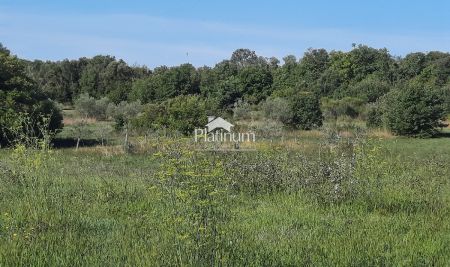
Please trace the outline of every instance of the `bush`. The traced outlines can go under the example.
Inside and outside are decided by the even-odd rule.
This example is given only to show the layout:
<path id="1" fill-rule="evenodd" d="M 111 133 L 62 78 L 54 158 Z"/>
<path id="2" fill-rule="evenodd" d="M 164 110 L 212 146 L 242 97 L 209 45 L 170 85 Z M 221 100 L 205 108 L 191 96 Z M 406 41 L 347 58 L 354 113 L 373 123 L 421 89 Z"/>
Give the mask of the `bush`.
<path id="1" fill-rule="evenodd" d="M 128 102 L 122 101 L 117 105 L 112 104 L 114 103 L 109 103 L 106 113 L 115 120 L 116 124 L 115 125 L 116 130 L 119 130 L 123 128 L 128 128 L 134 118 L 140 114 L 142 110 L 142 106 L 139 101 L 133 102 Z"/>
<path id="2" fill-rule="evenodd" d="M 383 114 L 379 106 L 372 104 L 373 105 L 369 105 L 367 113 L 366 124 L 368 128 L 378 128 L 382 126 L 382 122 Z"/>
<path id="3" fill-rule="evenodd" d="M 290 125 L 296 128 L 300 129 L 309 130 L 317 127 L 321 127 L 323 123 L 323 117 L 322 113 L 320 109 L 320 103 L 318 97 L 312 93 L 308 92 L 302 92 L 297 95 L 293 97 L 291 104 L 293 115 Z"/>
<path id="4" fill-rule="evenodd" d="M 84 117 L 88 117 L 95 118 L 99 120 L 103 120 L 107 118 L 107 111 L 108 105 L 112 102 L 106 97 L 96 100 L 95 98 L 91 97 L 87 94 L 81 94 L 75 101 L 74 105 L 76 110 Z"/>
<path id="5" fill-rule="evenodd" d="M 200 127 L 204 127 L 207 121 L 207 117 L 205 105 L 205 101 L 198 96 L 189 96 L 181 95 L 167 101 L 167 125 L 169 129 L 179 131 L 184 134 L 192 134 L 195 128 Z"/>
<path id="6" fill-rule="evenodd" d="M 344 116 L 352 118 L 356 118 L 361 115 L 364 108 L 364 102 L 362 99 L 350 97 L 346 97 L 338 100 L 326 98 L 323 98 L 322 103 L 322 108 L 324 111 L 326 118 L 329 119 L 335 120 L 339 117 Z"/>
<path id="7" fill-rule="evenodd" d="M 62 116 L 57 106 L 51 101 L 47 97 L 30 78 L 26 76 L 25 69 L 23 63 L 17 59 L 17 57 L 11 55 L 9 51 L 0 44 L 0 145 L 9 145 L 17 140 L 17 138 L 26 137 L 34 137 L 39 138 L 43 136 L 42 127 L 44 127 L 46 132 L 53 133 L 62 128 Z"/>
<path id="8" fill-rule="evenodd" d="M 435 91 L 431 89 L 427 89 L 417 85 L 409 85 L 390 92 L 387 96 L 386 109 L 386 114 L 385 116 L 388 128 L 395 134 L 398 135 L 420 137 L 430 137 L 435 135 L 439 132 L 438 128 L 443 126 L 442 122 L 445 117 L 445 111 L 443 105 L 443 97 Z"/>
<path id="9" fill-rule="evenodd" d="M 233 115 L 234 119 L 239 120 L 250 119 L 251 117 L 251 108 L 250 104 L 244 101 L 240 100 L 239 100 L 234 104 L 233 109 Z"/>
<path id="10" fill-rule="evenodd" d="M 177 131 L 186 134 L 190 134 L 198 127 L 204 127 L 207 119 L 205 101 L 198 96 L 189 96 L 181 95 L 159 104 L 150 104 L 146 105 L 143 113 L 138 117 L 133 120 L 134 126 L 141 129 L 148 129 L 157 130 L 160 128 L 165 128 L 173 131 Z"/>
<path id="11" fill-rule="evenodd" d="M 289 124 L 292 119 L 292 110 L 289 104 L 289 101 L 283 98 L 268 98 L 262 105 L 262 111 L 263 111 L 266 118 L 280 122 L 284 124 Z"/>
<path id="12" fill-rule="evenodd" d="M 390 87 L 388 83 L 371 76 L 354 85 L 349 87 L 348 92 L 349 95 L 357 97 L 362 99 L 366 102 L 372 103 L 376 101 L 390 90 Z"/>
<path id="13" fill-rule="evenodd" d="M 444 108 L 446 113 L 449 114 L 450 114 L 450 84 L 449 84 L 441 89 L 441 93 L 444 99 Z"/>

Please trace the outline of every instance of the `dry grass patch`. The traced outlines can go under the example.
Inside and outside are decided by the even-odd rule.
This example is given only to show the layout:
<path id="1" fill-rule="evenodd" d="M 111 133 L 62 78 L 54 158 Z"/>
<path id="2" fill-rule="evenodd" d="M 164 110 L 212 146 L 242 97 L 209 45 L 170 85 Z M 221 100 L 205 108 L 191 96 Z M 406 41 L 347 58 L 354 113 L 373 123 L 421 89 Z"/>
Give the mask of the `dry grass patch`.
<path id="1" fill-rule="evenodd" d="M 65 126 L 77 124 L 81 122 L 84 122 L 88 124 L 93 124 L 97 122 L 97 119 L 93 118 L 88 118 L 84 119 L 80 118 L 75 118 L 65 117 L 63 120 L 63 122 Z"/>

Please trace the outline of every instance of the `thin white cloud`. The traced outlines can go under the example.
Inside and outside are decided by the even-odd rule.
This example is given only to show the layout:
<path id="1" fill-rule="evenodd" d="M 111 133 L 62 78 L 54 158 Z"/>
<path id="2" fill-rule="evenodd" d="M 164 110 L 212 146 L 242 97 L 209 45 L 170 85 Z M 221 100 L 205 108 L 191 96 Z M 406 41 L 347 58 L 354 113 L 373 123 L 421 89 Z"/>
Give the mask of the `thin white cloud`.
<path id="1" fill-rule="evenodd" d="M 352 43 L 361 43 L 377 47 L 386 47 L 399 56 L 411 51 L 448 50 L 449 37 L 430 33 L 406 34 L 402 33 L 360 32 L 349 29 L 321 28 L 277 28 L 258 25 L 246 25 L 209 21 L 166 18 L 137 14 L 77 14 L 65 15 L 51 14 L 41 15 L 0 11 L 0 39 L 20 55 L 28 58 L 61 59 L 67 57 L 73 58 L 98 54 L 111 54 L 124 59 L 131 63 L 147 64 L 152 67 L 163 64 L 174 65 L 189 61 L 198 66 L 206 64 L 211 65 L 229 56 L 234 49 L 245 47 L 255 50 L 262 55 L 282 57 L 288 54 L 301 55 L 308 47 L 321 47 L 331 50 L 349 50 Z"/>

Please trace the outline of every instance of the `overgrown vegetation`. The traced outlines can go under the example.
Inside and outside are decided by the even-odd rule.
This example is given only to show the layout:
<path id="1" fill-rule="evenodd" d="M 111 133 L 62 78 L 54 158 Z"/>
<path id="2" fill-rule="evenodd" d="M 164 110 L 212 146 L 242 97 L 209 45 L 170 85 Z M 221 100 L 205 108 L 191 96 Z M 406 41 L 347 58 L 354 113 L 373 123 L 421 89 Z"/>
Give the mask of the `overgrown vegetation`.
<path id="1" fill-rule="evenodd" d="M 286 56 L 282 66 L 276 58 L 265 59 L 246 49 L 235 50 L 230 59 L 219 63 L 213 68 L 196 68 L 189 64 L 153 69 L 133 66 L 109 56 L 58 62 L 20 61 L 0 46 L 0 144 L 8 147 L 0 150 L 0 266 L 105 266 L 116 265 L 139 266 L 303 266 L 447 266 L 450 261 L 450 190 L 449 175 L 450 147 L 447 138 L 421 139 L 396 138 L 378 128 L 387 128 L 395 135 L 430 137 L 449 133 L 441 130 L 449 110 L 449 54 L 437 52 L 411 54 L 401 59 L 392 57 L 387 50 L 358 46 L 348 52 L 309 49 L 299 61 L 293 56 Z M 251 130 L 257 133 L 258 142 L 252 144 L 254 149 L 246 149 L 246 143 L 234 144 L 235 151 L 202 150 L 187 137 L 197 127 L 204 127 L 208 115 L 218 115 L 233 119 L 237 130 Z M 51 140 L 62 126 L 61 105 L 56 105 L 51 99 L 64 103 L 65 125 L 57 139 L 76 142 L 65 149 L 53 149 Z M 90 146 L 82 145 L 90 139 Z"/>
<path id="2" fill-rule="evenodd" d="M 38 137 L 41 133 L 39 129 L 41 125 L 46 124 L 49 130 L 53 132 L 59 130 L 62 126 L 62 116 L 60 111 L 54 103 L 44 95 L 35 82 L 26 75 L 25 70 L 25 65 L 23 64 L 5 48 L 0 43 L 0 145 L 7 145 L 20 138 L 24 135 L 34 136 Z"/>
<path id="3" fill-rule="evenodd" d="M 188 141 L 181 139 L 151 138 L 144 145 L 148 154 L 114 155 L 98 147 L 75 152 L 71 150 L 31 150 L 21 145 L 0 154 L 0 265 L 57 265 L 61 266 L 126 265 L 178 265 L 201 266 L 221 265 L 236 266 L 261 265 L 428 265 L 443 266 L 447 264 L 450 247 L 448 215 L 450 187 L 448 179 L 450 148 L 446 139 L 416 140 L 412 139 L 370 140 L 362 136 L 344 137 L 338 131 L 324 136 L 296 141 L 261 142 L 255 152 L 215 152 L 195 151 Z"/>
<path id="4" fill-rule="evenodd" d="M 402 107 L 411 110 L 409 115 L 395 114 L 396 118 L 392 118 L 392 112 L 381 112 L 382 106 L 375 113 L 373 107 L 385 101 L 399 104 L 401 96 L 409 93 L 408 88 L 414 87 L 420 90 L 422 95 L 433 94 L 437 101 L 427 103 L 434 110 L 444 109 L 448 113 L 450 58 L 448 53 L 435 52 L 423 53 L 411 53 L 402 58 L 392 56 L 387 49 L 377 49 L 362 45 L 355 45 L 350 52 L 328 51 L 321 49 L 310 49 L 298 60 L 293 54 L 283 58 L 284 64 L 275 58 L 265 58 L 248 49 L 238 49 L 227 59 L 211 67 L 196 68 L 188 63 L 173 67 L 160 66 L 152 70 L 138 66 L 129 66 L 123 61 L 110 56 L 98 56 L 69 61 L 49 62 L 36 61 L 32 62 L 24 61 L 27 73 L 41 91 L 45 92 L 53 99 L 66 104 L 75 104 L 80 107 L 78 100 L 92 98 L 85 115 L 105 119 L 104 106 L 110 102 L 118 104 L 124 101 L 133 102 L 138 101 L 146 106 L 145 110 L 173 118 L 170 122 L 166 121 L 162 122 L 160 116 L 143 115 L 152 120 L 138 125 L 151 128 L 156 125 L 186 134 L 194 126 L 200 126 L 201 120 L 197 118 L 183 126 L 179 112 L 190 113 L 189 105 L 185 106 L 187 110 L 169 110 L 166 106 L 176 102 L 184 103 L 194 96 L 199 102 L 198 112 L 230 117 L 233 115 L 237 102 L 242 106 L 247 105 L 250 111 L 266 109 L 271 105 L 285 101 L 291 102 L 308 94 L 316 96 L 321 102 L 321 112 L 325 115 L 325 119 L 335 120 L 339 117 L 346 117 L 369 120 L 369 126 L 387 128 L 395 134 L 424 137 L 437 134 L 440 122 L 428 116 L 421 117 L 434 120 L 420 123 L 430 125 L 434 129 L 413 130 L 415 126 L 409 127 L 401 125 L 407 117 L 418 116 L 423 110 L 414 109 L 415 101 L 406 101 Z M 277 121 L 287 126 L 307 129 L 321 125 L 318 114 L 309 122 L 296 113 L 295 103 L 291 103 L 288 110 L 277 110 L 285 114 L 276 116 L 266 113 L 268 119 Z M 315 107 L 310 106 L 311 110 L 301 112 L 310 115 L 314 114 Z M 278 99 L 272 104 L 265 104 L 267 99 Z M 403 93 L 388 93 L 392 91 L 406 91 Z"/>

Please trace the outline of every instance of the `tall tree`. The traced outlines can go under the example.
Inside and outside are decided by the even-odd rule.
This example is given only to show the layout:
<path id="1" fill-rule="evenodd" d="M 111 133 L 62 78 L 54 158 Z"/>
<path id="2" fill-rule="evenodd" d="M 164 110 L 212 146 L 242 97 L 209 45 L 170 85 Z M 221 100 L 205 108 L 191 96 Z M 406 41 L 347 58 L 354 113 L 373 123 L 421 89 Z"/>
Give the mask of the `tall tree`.
<path id="1" fill-rule="evenodd" d="M 23 135 L 38 136 L 42 134 L 40 131 L 40 125 L 47 124 L 46 128 L 50 131 L 56 131 L 62 127 L 62 117 L 58 109 L 37 86 L 32 79 L 27 76 L 25 70 L 25 65 L 15 56 L 11 55 L 10 51 L 0 44 L 0 140 L 0 144 L 9 144 L 16 139 L 18 134 Z M 23 125 L 25 117 L 27 124 Z"/>

